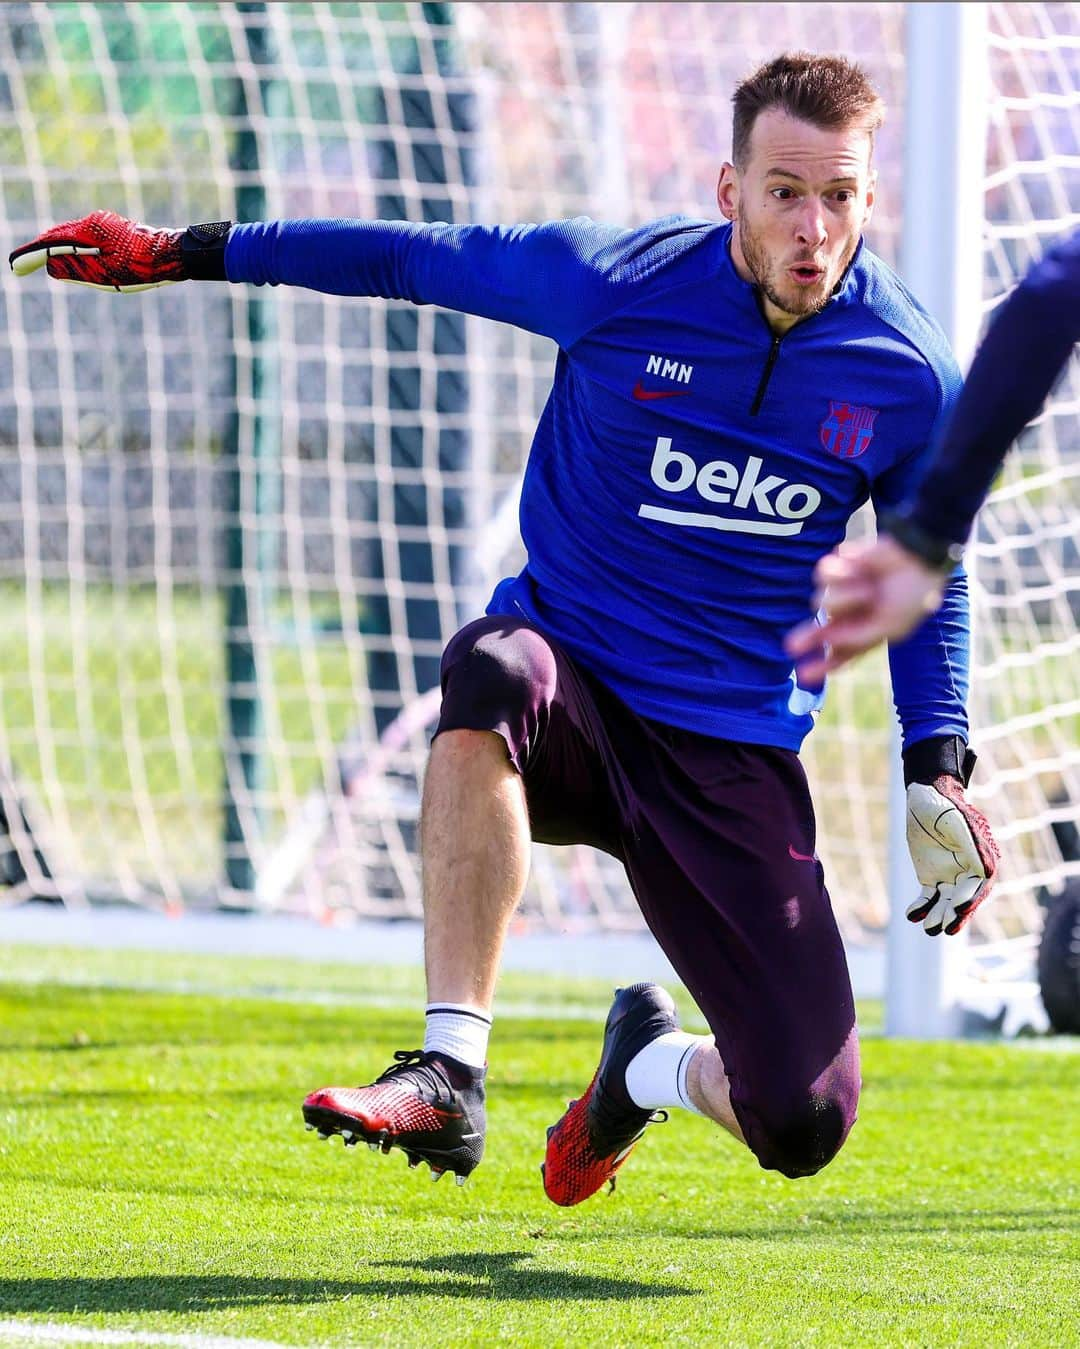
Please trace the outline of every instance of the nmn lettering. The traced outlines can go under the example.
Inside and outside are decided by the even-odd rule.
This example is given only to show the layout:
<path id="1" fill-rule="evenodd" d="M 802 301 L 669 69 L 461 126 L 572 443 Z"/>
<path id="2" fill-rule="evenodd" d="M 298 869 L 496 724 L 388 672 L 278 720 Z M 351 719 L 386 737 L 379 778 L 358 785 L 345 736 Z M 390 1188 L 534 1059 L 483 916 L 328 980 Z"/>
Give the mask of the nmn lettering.
<path id="1" fill-rule="evenodd" d="M 690 382 L 693 372 L 693 366 L 656 355 L 649 355 L 647 362 L 646 373 L 653 374 L 685 384 Z"/>

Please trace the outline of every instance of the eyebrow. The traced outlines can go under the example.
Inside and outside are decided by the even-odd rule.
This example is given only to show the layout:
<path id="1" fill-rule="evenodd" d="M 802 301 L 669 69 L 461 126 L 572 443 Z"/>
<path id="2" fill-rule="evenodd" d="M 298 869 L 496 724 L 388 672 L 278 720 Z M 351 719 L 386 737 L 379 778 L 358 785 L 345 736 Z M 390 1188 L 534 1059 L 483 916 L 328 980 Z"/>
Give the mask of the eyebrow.
<path id="1" fill-rule="evenodd" d="M 802 184 L 806 181 L 799 175 L 781 168 L 771 168 L 766 172 L 766 177 L 780 177 L 789 179 L 794 182 Z M 829 180 L 825 185 L 832 186 L 847 184 L 857 185 L 858 179 L 856 175 L 849 175 Z"/>

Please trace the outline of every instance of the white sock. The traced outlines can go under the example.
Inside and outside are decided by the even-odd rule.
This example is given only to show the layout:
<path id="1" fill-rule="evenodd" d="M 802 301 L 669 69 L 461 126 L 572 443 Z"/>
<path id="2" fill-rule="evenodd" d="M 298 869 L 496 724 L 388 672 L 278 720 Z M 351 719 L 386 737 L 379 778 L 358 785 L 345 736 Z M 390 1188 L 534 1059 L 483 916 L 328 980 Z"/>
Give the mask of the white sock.
<path id="1" fill-rule="evenodd" d="M 426 1009 L 426 1028 L 423 1051 L 443 1053 L 475 1069 L 485 1067 L 488 1043 L 492 1022 L 491 1016 L 472 1005 L 440 1002 L 428 1005 Z"/>
<path id="2" fill-rule="evenodd" d="M 665 1033 L 652 1041 L 635 1055 L 626 1069 L 625 1082 L 628 1093 L 635 1104 L 644 1109 L 649 1109 L 678 1106 L 697 1114 L 703 1114 L 691 1101 L 686 1088 L 686 1076 L 688 1067 L 694 1052 L 700 1045 L 711 1043 L 708 1036 L 697 1036 L 681 1030 Z"/>

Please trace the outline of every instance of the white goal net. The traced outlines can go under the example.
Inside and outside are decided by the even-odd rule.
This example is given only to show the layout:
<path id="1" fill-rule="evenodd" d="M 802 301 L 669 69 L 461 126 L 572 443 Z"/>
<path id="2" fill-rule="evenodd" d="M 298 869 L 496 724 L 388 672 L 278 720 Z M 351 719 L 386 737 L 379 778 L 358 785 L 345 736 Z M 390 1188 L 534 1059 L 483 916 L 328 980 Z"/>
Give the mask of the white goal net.
<path id="1" fill-rule="evenodd" d="M 518 478 L 553 368 L 551 344 L 507 328 L 407 305 L 197 284 L 119 298 L 5 273 L 0 300 L 9 340 L 0 358 L 0 586 L 8 622 L 0 659 L 0 872 L 8 897 L 114 898 L 161 906 L 247 902 L 317 915 L 419 912 L 415 813 L 442 645 L 458 625 L 479 613 L 495 580 L 520 566 L 515 511 Z M 863 62 L 891 107 L 877 150 L 882 185 L 870 245 L 895 263 L 903 217 L 904 6 L 895 4 L 14 4 L 0 6 L 0 246 L 6 251 L 50 224 L 105 206 L 156 224 L 311 215 L 498 221 L 590 216 L 628 223 L 675 211 L 711 217 L 716 172 L 730 149 L 730 89 L 756 63 L 785 48 L 841 51 Z M 1066 867 L 1054 830 L 1077 813 L 1080 451 L 1075 373 L 1028 432 L 979 528 L 975 739 L 984 759 L 977 792 L 1006 847 L 1002 901 L 986 908 L 985 937 L 1037 928 L 1039 888 L 1060 886 Z M 991 4 L 991 103 L 985 222 L 987 313 L 1050 238 L 1080 219 L 1080 47 L 1075 4 Z M 849 936 L 877 935 L 884 928 L 890 706 L 880 659 L 834 681 L 829 710 L 807 746 L 831 891 Z M 563 928 L 640 922 L 618 867 L 585 850 L 538 850 L 523 919 Z"/>
<path id="2" fill-rule="evenodd" d="M 1080 815 L 1080 386 L 1075 357 L 1042 413 L 1024 433 L 980 518 L 972 556 L 976 585 L 973 709 L 983 761 L 981 802 L 995 822 L 1005 861 L 998 902 L 988 907 L 982 925 L 986 935 L 1011 936 L 1039 929 L 1036 899 L 1043 888 L 1056 892 L 1066 875 L 1080 875 L 1076 830 Z M 1075 5 L 991 4 L 990 65 L 992 84 L 984 214 L 986 310 L 988 317 L 1049 241 L 1080 225 L 1080 11 Z"/>

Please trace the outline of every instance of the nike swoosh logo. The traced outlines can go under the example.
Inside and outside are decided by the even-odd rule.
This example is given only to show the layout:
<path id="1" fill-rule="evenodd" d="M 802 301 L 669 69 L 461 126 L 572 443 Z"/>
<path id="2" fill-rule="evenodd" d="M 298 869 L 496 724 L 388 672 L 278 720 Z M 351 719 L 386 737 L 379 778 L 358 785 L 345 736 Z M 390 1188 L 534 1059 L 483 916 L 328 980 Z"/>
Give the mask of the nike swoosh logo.
<path id="1" fill-rule="evenodd" d="M 817 861 L 816 855 L 810 855 L 799 853 L 789 842 L 789 855 L 793 860 L 814 862 Z"/>
<path id="2" fill-rule="evenodd" d="M 690 395 L 691 390 L 645 390 L 639 379 L 632 392 L 633 399 L 640 401 L 649 401 Z"/>

